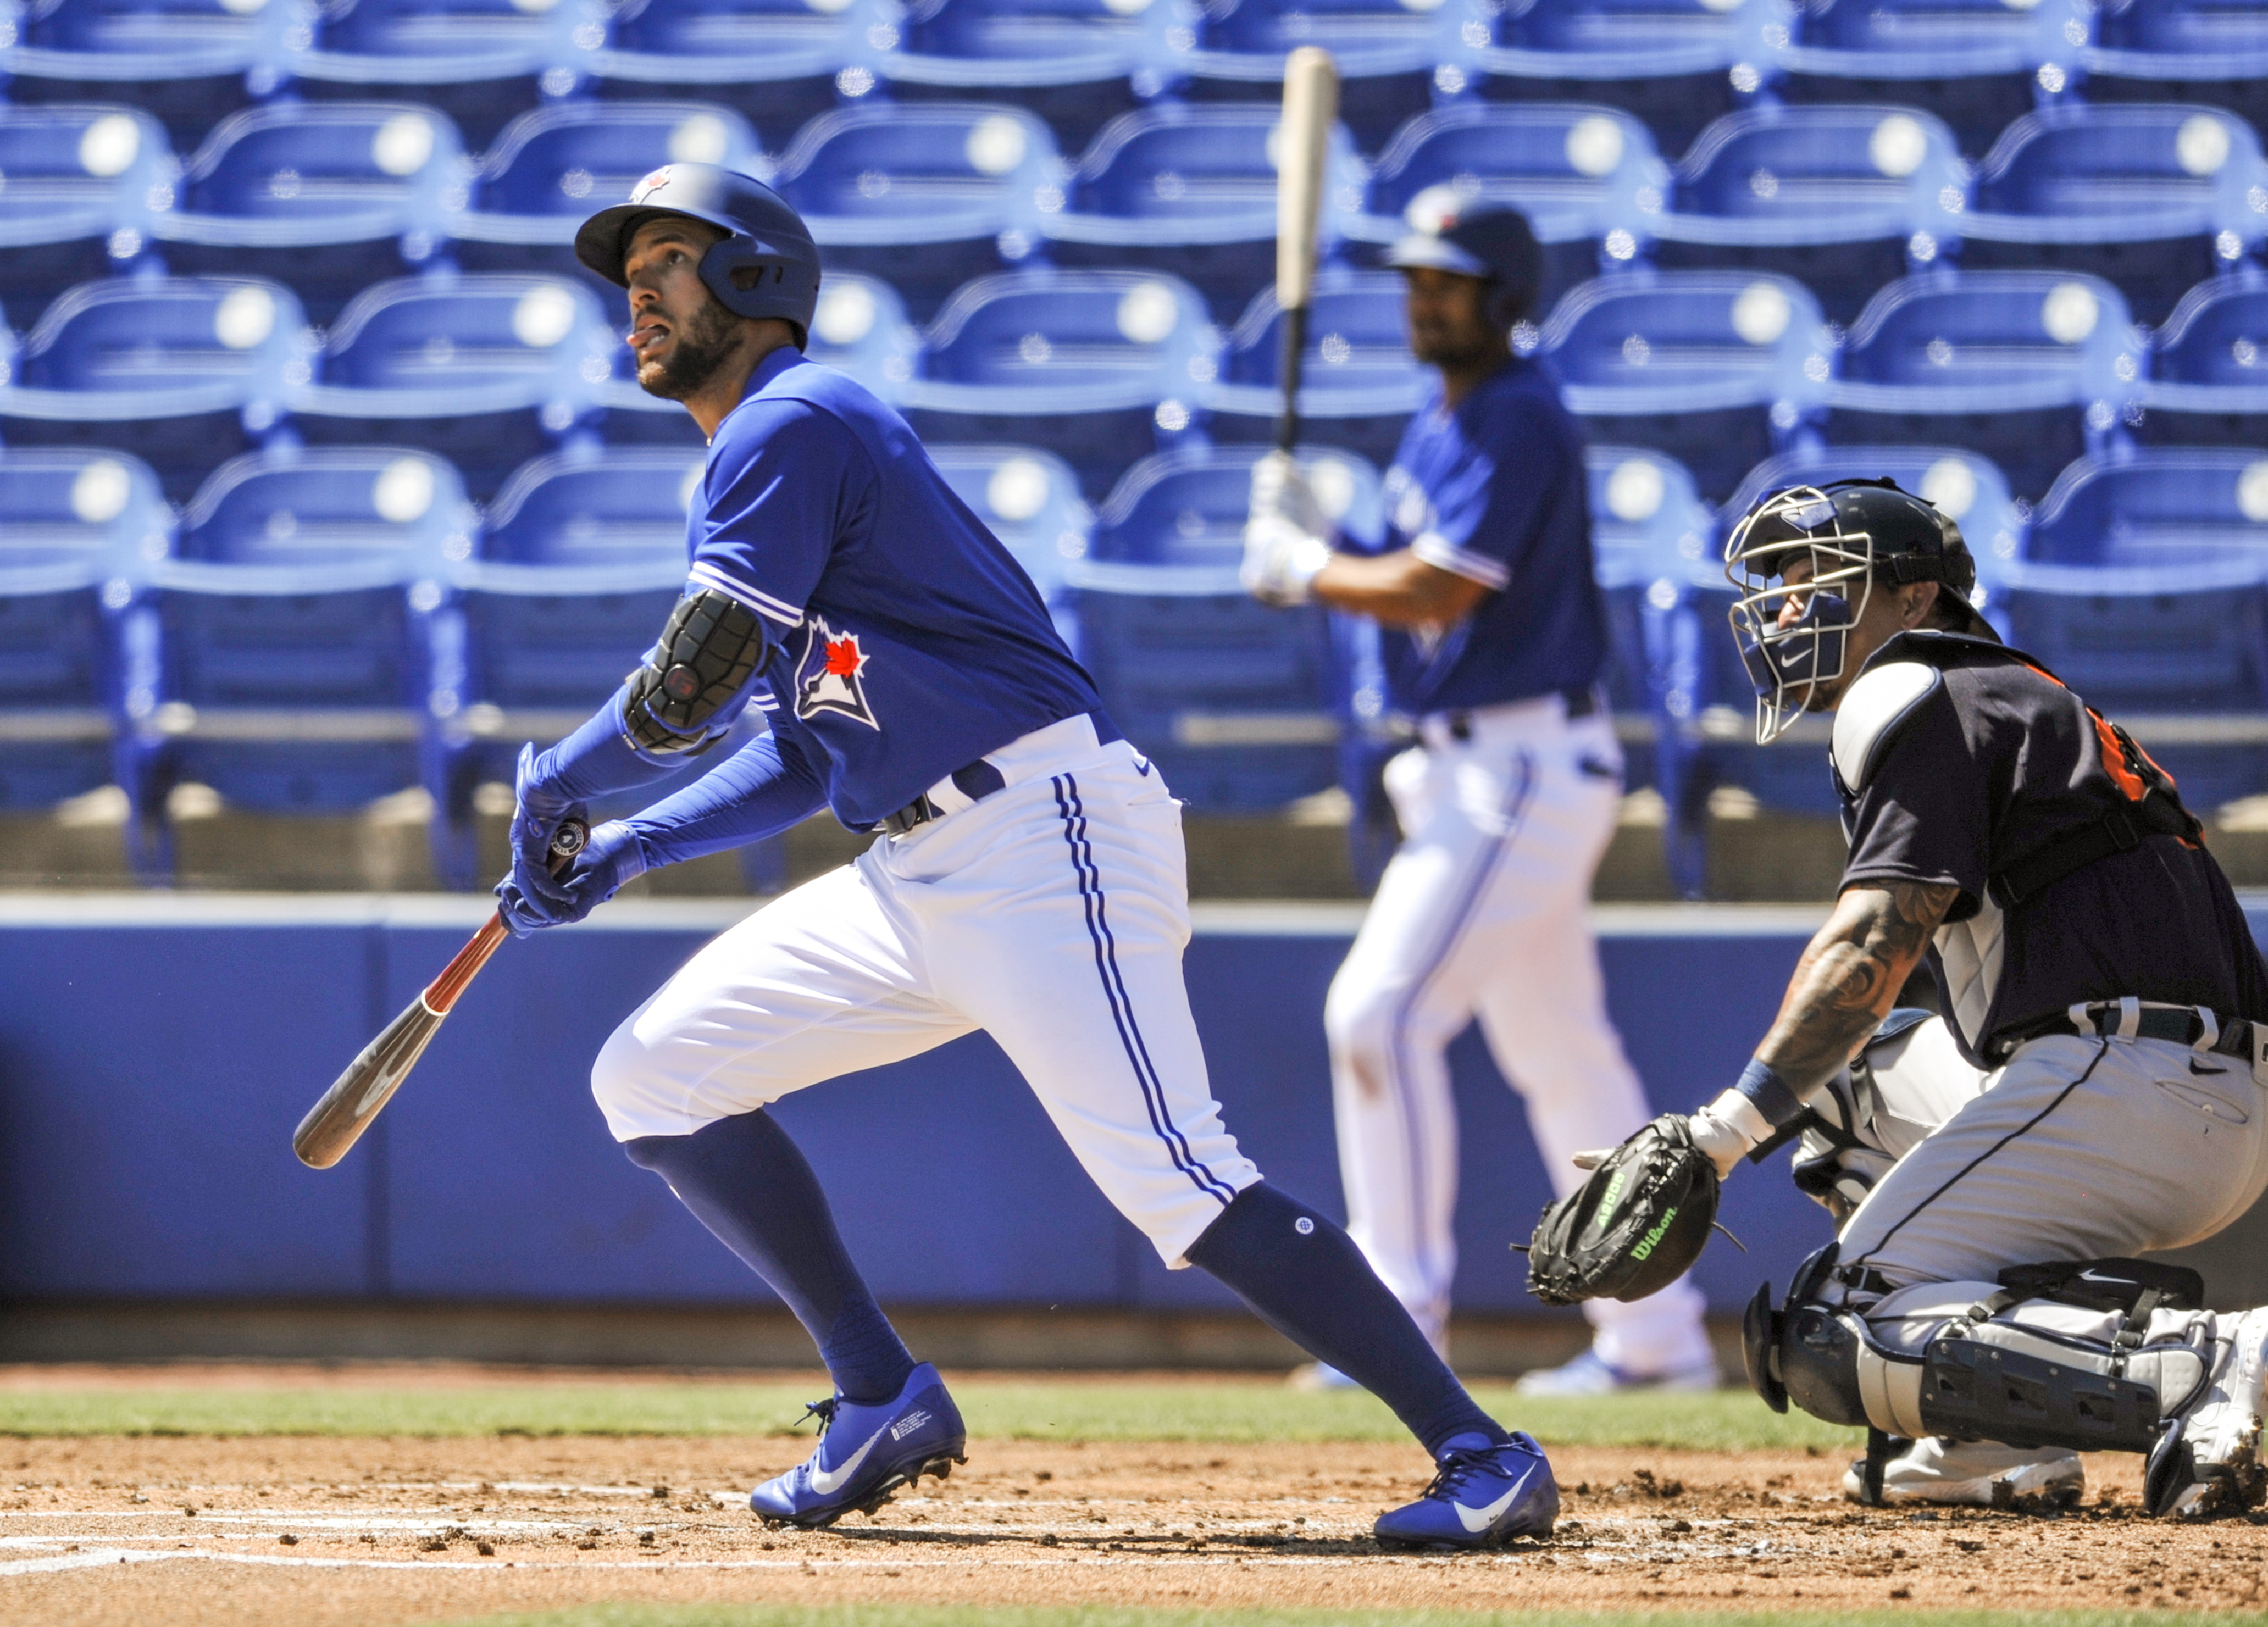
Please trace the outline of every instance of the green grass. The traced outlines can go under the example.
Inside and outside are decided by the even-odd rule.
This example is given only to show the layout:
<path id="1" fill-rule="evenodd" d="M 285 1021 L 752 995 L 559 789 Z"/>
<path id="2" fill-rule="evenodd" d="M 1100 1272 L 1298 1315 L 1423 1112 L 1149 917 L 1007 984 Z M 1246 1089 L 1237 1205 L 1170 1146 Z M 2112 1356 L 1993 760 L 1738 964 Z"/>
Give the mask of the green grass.
<path id="1" fill-rule="evenodd" d="M 682 1606 L 611 1604 L 534 1614 L 484 1617 L 453 1627 L 1913 1627 L 1916 1611 L 1634 1612 L 1477 1612 L 1221 1609 L 1199 1611 L 1094 1606 L 1025 1607 L 924 1606 L 905 1604 Z M 2196 1616 L 2159 1611 L 2075 1609 L 2029 1611 L 1950 1610 L 1926 1612 L 1929 1627 L 2155 1627 L 2197 1621 Z M 2232 1627 L 2259 1627 L 2268 1616 L 2246 1612 L 2216 1616 Z"/>
<path id="2" fill-rule="evenodd" d="M 0 1391 L 0 1435 L 23 1437 L 114 1435 L 372 1435 L 411 1437 L 733 1435 L 781 1434 L 801 1417 L 807 1384 L 639 1381 L 419 1388 L 198 1388 L 188 1383 L 165 1388 Z M 1055 1383 L 976 1376 L 954 1380 L 953 1388 L 975 1437 L 1205 1442 L 1401 1439 L 1403 1432 L 1384 1406 L 1362 1392 L 1312 1395 L 1256 1383 Z M 1847 1447 L 1858 1435 L 1793 1413 L 1776 1416 L 1745 1391 L 1537 1402 L 1516 1397 L 1506 1385 L 1478 1385 L 1475 1395 L 1498 1418 L 1557 1445 L 1680 1447 L 1709 1450 Z"/>

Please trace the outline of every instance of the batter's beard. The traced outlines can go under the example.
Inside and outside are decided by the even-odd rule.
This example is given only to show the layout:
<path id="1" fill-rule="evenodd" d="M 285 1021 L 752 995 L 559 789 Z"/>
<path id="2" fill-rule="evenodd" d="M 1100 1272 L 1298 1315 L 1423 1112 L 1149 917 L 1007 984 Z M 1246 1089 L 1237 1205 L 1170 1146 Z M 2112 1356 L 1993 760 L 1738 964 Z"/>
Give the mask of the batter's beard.
<path id="1" fill-rule="evenodd" d="M 641 389 L 659 398 L 681 401 L 699 392 L 732 357 L 738 321 L 720 306 L 713 302 L 703 305 L 674 336 L 674 342 L 663 360 L 640 364 L 637 376 Z"/>
<path id="2" fill-rule="evenodd" d="M 1485 331 L 1452 336 L 1437 332 L 1429 337 L 1412 333 L 1411 353 L 1420 364 L 1438 368 L 1469 369 L 1480 364 L 1494 353 L 1491 339 Z"/>

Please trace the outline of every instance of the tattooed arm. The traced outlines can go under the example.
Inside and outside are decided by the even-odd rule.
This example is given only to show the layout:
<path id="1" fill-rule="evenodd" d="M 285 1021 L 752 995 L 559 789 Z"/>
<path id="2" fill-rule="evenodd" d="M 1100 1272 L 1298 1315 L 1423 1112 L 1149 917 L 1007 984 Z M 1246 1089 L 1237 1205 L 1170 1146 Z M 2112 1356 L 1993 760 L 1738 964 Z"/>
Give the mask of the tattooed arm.
<path id="1" fill-rule="evenodd" d="M 1841 895 L 1833 916 L 1808 947 L 1792 980 L 1776 1022 L 1738 1084 L 1687 1121 L 1694 1141 L 1727 1175 L 1738 1161 L 1799 1119 L 1807 1101 L 1852 1058 L 1887 1013 L 1960 891 L 1951 885 L 1891 881 L 1885 886 L 1852 887 Z"/>
<path id="2" fill-rule="evenodd" d="M 1886 1015 L 1959 893 L 1955 886 L 1894 881 L 1882 887 L 1854 887 L 1842 894 L 1833 916 L 1806 950 L 1788 988 L 1774 1026 L 1756 1052 L 1756 1058 L 1775 1071 L 1799 1098 L 1810 1096 L 1847 1064 Z"/>

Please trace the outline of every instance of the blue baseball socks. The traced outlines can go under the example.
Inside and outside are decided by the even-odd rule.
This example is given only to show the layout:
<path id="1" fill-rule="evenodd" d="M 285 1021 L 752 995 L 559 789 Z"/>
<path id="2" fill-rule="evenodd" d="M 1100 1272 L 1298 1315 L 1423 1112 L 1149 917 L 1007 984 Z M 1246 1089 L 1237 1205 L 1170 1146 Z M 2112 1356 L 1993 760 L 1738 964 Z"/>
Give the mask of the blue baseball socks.
<path id="1" fill-rule="evenodd" d="M 624 1144 L 630 1160 L 661 1175 L 696 1217 L 778 1293 L 812 1335 L 842 1396 L 857 1404 L 880 1404 L 896 1395 L 915 1367 L 913 1358 L 872 1297 L 840 1240 L 826 1198 L 805 1158 L 784 1131 L 762 1109 L 714 1122 L 689 1136 L 639 1137 Z"/>
<path id="2" fill-rule="evenodd" d="M 1437 1460 L 1453 1437 L 1480 1435 L 1490 1446 L 1507 1443 L 1512 1436 L 1478 1408 L 1341 1226 L 1263 1182 L 1244 1189 L 1187 1251 L 1187 1257 L 1234 1290 L 1263 1321 L 1314 1356 L 1380 1396 Z"/>

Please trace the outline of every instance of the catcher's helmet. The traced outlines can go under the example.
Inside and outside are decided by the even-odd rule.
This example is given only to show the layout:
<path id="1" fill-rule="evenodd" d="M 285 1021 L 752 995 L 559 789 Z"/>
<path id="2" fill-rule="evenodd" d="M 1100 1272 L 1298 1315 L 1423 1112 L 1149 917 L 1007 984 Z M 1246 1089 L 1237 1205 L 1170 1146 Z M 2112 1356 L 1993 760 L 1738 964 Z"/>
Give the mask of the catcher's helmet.
<path id="1" fill-rule="evenodd" d="M 779 318 L 795 326 L 799 348 L 806 344 L 820 286 L 821 269 L 815 242 L 796 211 L 772 188 L 754 178 L 712 164 L 681 162 L 658 168 L 638 182 L 627 202 L 602 210 L 581 225 L 574 242 L 581 263 L 619 286 L 628 286 L 623 267 L 630 239 L 637 228 L 655 215 L 683 215 L 718 227 L 729 234 L 705 251 L 698 269 L 703 281 L 722 306 L 746 318 Z M 743 287 L 735 276 L 753 272 Z"/>
<path id="2" fill-rule="evenodd" d="M 1415 231 L 1392 246 L 1385 262 L 1396 269 L 1429 268 L 1480 278 L 1491 283 L 1491 314 L 1506 328 L 1530 310 L 1542 289 L 1543 268 L 1542 249 L 1526 214 L 1508 204 L 1482 202 L 1443 215 L 1430 229 Z"/>
<path id="3" fill-rule="evenodd" d="M 1817 688 L 1844 676 L 1849 632 L 1863 613 L 1874 585 L 1933 581 L 1943 585 L 1938 605 L 1959 611 L 1965 632 L 1996 637 L 1970 601 L 1976 578 L 1974 561 L 1953 519 L 1886 478 L 1785 488 L 1764 495 L 1739 520 L 1726 545 L 1726 573 L 1741 596 L 1729 612 L 1735 641 L 1758 696 L 1756 735 L 1760 744 L 1773 740 L 1808 706 Z M 1778 621 L 1786 589 L 1773 585 L 1798 556 L 1808 563 L 1802 615 L 1784 627 Z"/>

